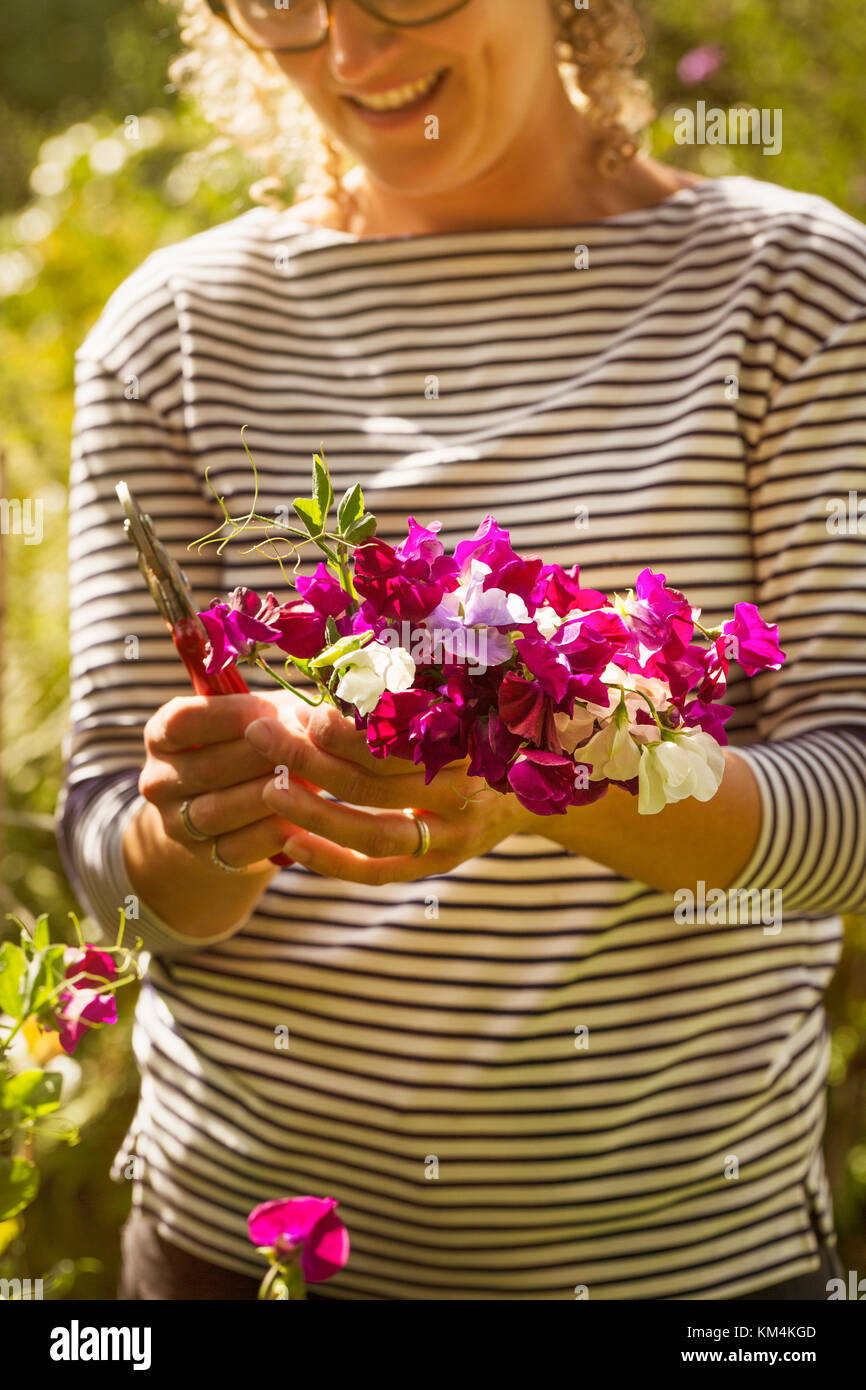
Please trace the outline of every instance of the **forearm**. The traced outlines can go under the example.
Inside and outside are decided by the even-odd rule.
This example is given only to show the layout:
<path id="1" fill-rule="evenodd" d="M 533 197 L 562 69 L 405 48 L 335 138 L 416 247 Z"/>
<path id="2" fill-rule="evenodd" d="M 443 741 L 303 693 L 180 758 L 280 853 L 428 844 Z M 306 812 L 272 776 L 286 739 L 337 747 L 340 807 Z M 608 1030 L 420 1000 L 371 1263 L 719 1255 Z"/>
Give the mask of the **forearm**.
<path id="1" fill-rule="evenodd" d="M 166 837 L 159 813 L 153 805 L 146 802 L 127 824 L 123 840 L 123 858 L 130 882 L 146 904 L 181 935 L 203 940 L 224 934 L 249 915 L 278 869 L 270 863 L 258 870 L 253 867 L 244 874 L 228 874 L 211 863 L 208 844 L 190 851 Z"/>
<path id="2" fill-rule="evenodd" d="M 608 867 L 624 877 L 645 883 L 664 892 L 673 892 L 703 881 L 707 888 L 728 888 L 753 856 L 761 827 L 761 805 L 758 784 L 750 767 L 731 748 L 726 750 L 726 769 L 718 793 L 707 803 L 689 799 L 668 806 L 656 815 L 638 815 L 638 799 L 614 787 L 599 801 L 588 806 L 572 807 L 564 816 L 535 818 L 536 829 L 575 854 L 582 855 Z"/>

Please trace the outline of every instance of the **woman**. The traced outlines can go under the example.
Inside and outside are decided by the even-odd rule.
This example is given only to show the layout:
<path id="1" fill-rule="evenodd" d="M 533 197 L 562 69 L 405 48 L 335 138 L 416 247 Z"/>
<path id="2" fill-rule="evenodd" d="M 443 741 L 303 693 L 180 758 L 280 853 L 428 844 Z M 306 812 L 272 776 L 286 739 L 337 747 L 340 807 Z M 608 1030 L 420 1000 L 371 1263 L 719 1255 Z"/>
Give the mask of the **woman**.
<path id="1" fill-rule="evenodd" d="M 71 531 L 74 692 L 62 844 L 83 901 L 109 929 L 124 903 L 152 956 L 134 1030 L 142 1100 L 112 1176 L 133 1181 L 133 1213 L 125 1231 L 124 1298 L 253 1297 L 261 1266 L 246 1238 L 245 1214 L 262 1199 L 307 1192 L 338 1197 L 353 1242 L 350 1265 L 321 1291 L 332 1298 L 483 1299 L 823 1298 L 834 1266 L 832 1212 L 821 1157 L 827 1036 L 821 997 L 839 956 L 841 914 L 866 905 L 866 584 L 857 539 L 829 526 L 829 503 L 866 484 L 858 398 L 866 383 L 864 228 L 824 201 L 743 178 L 698 181 L 636 153 L 645 104 L 633 72 L 641 42 L 624 0 L 595 0 L 589 11 L 546 0 L 314 0 L 279 11 L 256 0 L 185 1 L 191 78 L 252 143 L 287 144 L 280 102 L 299 91 L 329 136 L 331 188 L 297 207 L 263 206 L 152 256 L 117 291 L 79 352 Z M 250 506 L 252 477 L 239 440 L 243 425 L 259 471 L 259 511 L 273 516 L 308 486 L 310 452 L 324 442 L 338 491 L 359 478 L 384 540 L 402 539 L 408 514 L 441 521 L 450 544 L 492 511 L 520 550 L 581 567 L 583 584 L 621 592 L 650 564 L 716 621 L 739 601 L 756 601 L 788 651 L 782 671 L 729 683 L 731 747 L 719 795 L 641 818 L 624 792 L 544 821 L 475 784 L 456 766 L 427 788 L 412 766 L 373 761 L 351 726 L 333 715 L 308 715 L 259 679 L 251 696 L 194 699 L 120 530 L 113 483 L 125 477 L 188 572 L 200 608 L 239 583 L 264 591 L 277 582 L 273 563 L 242 545 L 187 551 L 221 519 L 203 473 L 234 515 Z M 684 921 L 672 895 L 735 887 L 760 891 L 785 914 Z M 255 88 L 262 115 L 230 107 Z M 268 858 L 285 846 L 294 864 L 278 871 Z M 316 798 L 294 775 L 340 799 Z M 342 149 L 356 168 L 339 181 Z"/>

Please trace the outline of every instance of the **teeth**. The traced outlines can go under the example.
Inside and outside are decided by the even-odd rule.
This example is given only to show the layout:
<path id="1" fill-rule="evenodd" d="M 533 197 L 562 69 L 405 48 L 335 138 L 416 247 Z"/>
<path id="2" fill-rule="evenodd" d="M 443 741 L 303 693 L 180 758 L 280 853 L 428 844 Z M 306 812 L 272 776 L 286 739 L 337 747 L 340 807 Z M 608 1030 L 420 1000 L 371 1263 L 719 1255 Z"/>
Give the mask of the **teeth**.
<path id="1" fill-rule="evenodd" d="M 353 97 L 359 104 L 368 109 L 376 111 L 396 110 L 413 102 L 431 90 L 438 79 L 438 73 L 426 78 L 385 92 Z"/>

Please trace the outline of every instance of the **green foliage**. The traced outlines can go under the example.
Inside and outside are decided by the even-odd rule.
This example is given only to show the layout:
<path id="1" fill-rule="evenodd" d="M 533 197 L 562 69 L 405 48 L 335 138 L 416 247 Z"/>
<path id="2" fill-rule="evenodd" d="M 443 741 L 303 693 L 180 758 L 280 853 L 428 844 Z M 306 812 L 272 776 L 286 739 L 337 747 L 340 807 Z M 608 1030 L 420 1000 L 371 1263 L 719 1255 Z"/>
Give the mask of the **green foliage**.
<path id="1" fill-rule="evenodd" d="M 21 1044 L 25 1042 L 24 1029 L 31 1023 L 39 1035 L 44 1028 L 53 1035 L 77 999 L 76 1021 L 97 991 L 101 996 L 135 979 L 137 967 L 124 979 L 122 972 L 133 964 L 130 954 L 121 948 L 122 924 L 117 946 L 109 950 L 118 956 L 121 976 L 111 981 L 80 967 L 86 956 L 73 953 L 68 961 L 65 945 L 52 942 L 47 916 L 41 916 L 31 929 L 19 921 L 19 941 L 8 940 L 0 943 L 0 1278 L 21 1279 L 23 1246 L 21 1215 L 34 1201 L 40 1189 L 40 1167 L 34 1156 L 35 1138 L 44 1132 L 75 1145 L 80 1133 L 68 1116 L 49 1126 L 45 1120 L 60 1109 L 63 1073 L 20 1064 Z M 43 1277 L 53 1294 L 72 1286 L 77 1266 L 67 1261 L 62 1277 L 56 1268 Z M 70 1051 L 79 1039 L 67 1038 L 63 1045 Z"/>
<path id="2" fill-rule="evenodd" d="M 0 807 L 0 907 L 31 921 L 45 910 L 60 921 L 74 904 L 58 859 L 52 822 L 62 770 L 61 740 L 68 721 L 65 488 L 71 420 L 73 354 L 114 288 L 154 250 L 245 211 L 253 172 L 230 148 L 208 148 L 212 132 L 179 101 L 166 76 L 167 62 L 179 47 L 170 11 L 156 0 L 29 0 L 0 6 L 0 293 L 7 297 L 0 329 L 0 406 L 9 466 L 0 494 L 43 499 L 45 520 L 42 544 L 3 537 L 7 568 L 2 696 L 3 762 Z M 862 120 L 866 8 L 847 0 L 645 0 L 651 38 L 645 65 L 660 113 L 649 138 L 654 156 L 708 175 L 743 173 L 823 195 L 856 216 L 866 215 Z M 41 1198 L 28 1210 L 26 1251 L 16 1216 L 0 1224 L 0 1250 L 37 1273 L 52 1266 L 54 1297 L 67 1293 L 77 1257 L 97 1252 L 103 1265 L 81 1260 L 88 1297 L 112 1297 L 117 1233 L 129 1195 L 105 1176 L 134 1106 L 136 1083 L 128 1052 L 133 991 L 126 991 L 119 1025 L 87 1038 L 80 1048 L 80 1087 L 68 1109 L 82 1140 L 72 1152 L 54 1133 L 38 1139 Z M 855 922 L 829 998 L 832 1047 L 827 1148 L 845 1262 L 866 1268 L 863 1219 L 866 1208 L 866 934 Z M 674 111 L 702 100 L 717 106 L 755 105 L 784 111 L 784 146 L 776 158 L 749 147 L 681 147 L 673 141 Z M 726 60 L 706 81 L 691 87 L 676 75 L 681 55 L 707 42 L 725 46 Z M 359 497 L 341 501 L 337 526 L 348 543 L 359 544 L 375 526 Z M 21 981 L 19 958 L 13 957 L 14 988 L 43 989 L 48 978 Z"/>

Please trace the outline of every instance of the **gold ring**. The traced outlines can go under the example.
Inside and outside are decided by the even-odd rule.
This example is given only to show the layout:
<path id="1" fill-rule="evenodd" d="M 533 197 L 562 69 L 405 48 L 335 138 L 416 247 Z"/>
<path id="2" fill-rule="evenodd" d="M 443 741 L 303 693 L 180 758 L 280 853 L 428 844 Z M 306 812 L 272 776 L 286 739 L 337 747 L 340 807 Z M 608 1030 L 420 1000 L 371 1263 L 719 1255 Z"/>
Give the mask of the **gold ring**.
<path id="1" fill-rule="evenodd" d="M 211 854 L 213 862 L 218 868 L 224 872 L 234 874 L 244 874 L 249 866 L 245 865 L 239 867 L 230 865 L 224 861 L 219 853 L 217 838 L 213 838 Z"/>
<path id="2" fill-rule="evenodd" d="M 431 843 L 430 829 L 427 823 L 419 813 L 412 809 L 407 809 L 402 813 L 414 821 L 419 833 L 419 846 L 413 853 L 413 857 L 421 857 L 429 851 Z"/>
<path id="3" fill-rule="evenodd" d="M 180 811 L 181 818 L 184 828 L 192 840 L 202 842 L 208 841 L 213 838 L 211 835 L 204 833 L 193 826 L 189 814 L 189 809 L 192 799 L 188 799 L 183 802 Z"/>

